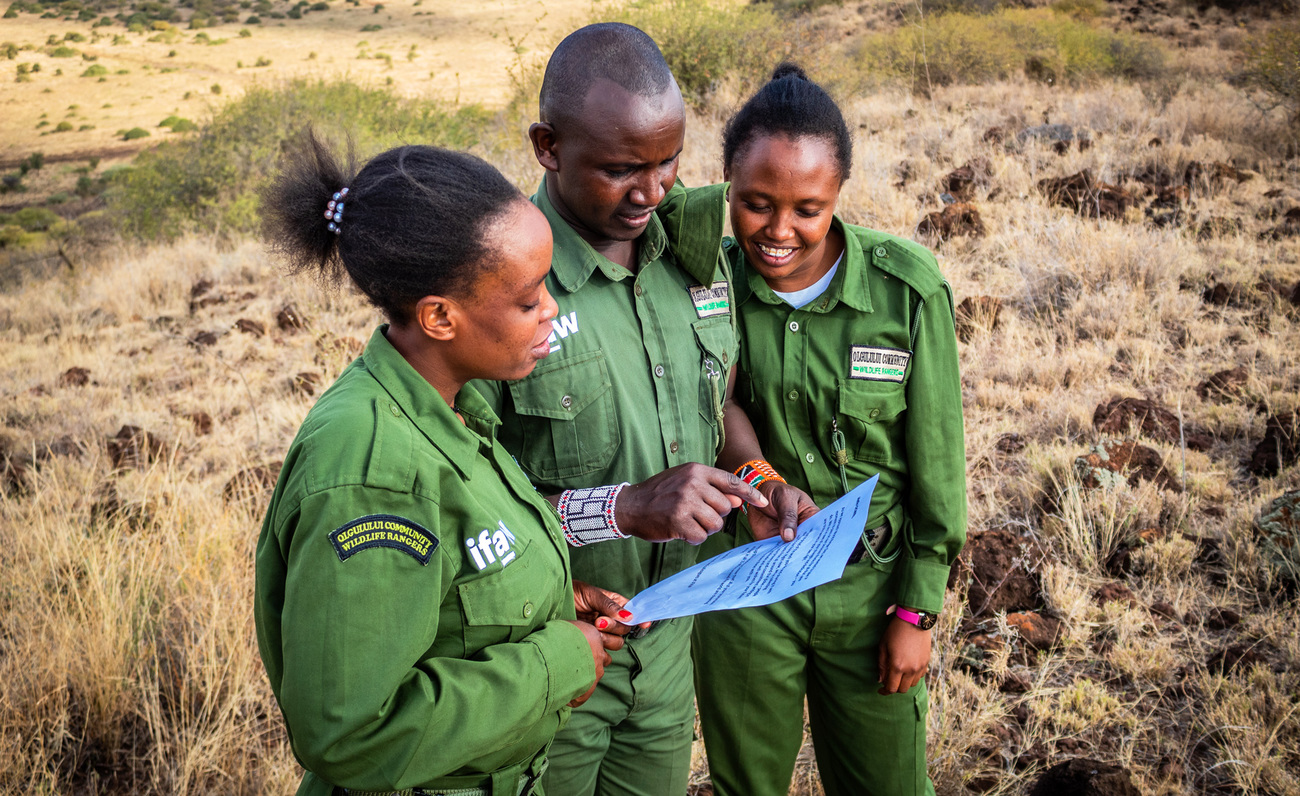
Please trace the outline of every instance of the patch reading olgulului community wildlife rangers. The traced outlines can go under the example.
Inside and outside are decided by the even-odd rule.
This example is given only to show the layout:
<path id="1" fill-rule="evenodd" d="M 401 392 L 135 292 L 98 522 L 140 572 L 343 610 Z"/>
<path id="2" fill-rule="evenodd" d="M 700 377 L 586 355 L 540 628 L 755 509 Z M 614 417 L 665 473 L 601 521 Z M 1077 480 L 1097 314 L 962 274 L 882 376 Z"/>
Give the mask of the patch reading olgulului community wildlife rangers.
<path id="1" fill-rule="evenodd" d="M 345 562 L 354 555 L 363 550 L 380 547 L 398 550 L 412 556 L 422 565 L 427 565 L 433 552 L 437 549 L 439 541 L 433 533 L 408 519 L 394 515 L 376 514 L 361 517 L 348 523 L 329 534 L 329 538 L 336 550 L 340 561 Z"/>
<path id="2" fill-rule="evenodd" d="M 729 284 L 725 281 L 716 281 L 708 288 L 701 285 L 693 286 L 689 289 L 698 317 L 702 319 L 730 313 L 729 294 Z"/>
<path id="3" fill-rule="evenodd" d="M 873 347 L 858 345 L 851 345 L 849 376 L 853 379 L 884 381 L 902 383 L 912 355 L 910 351 L 885 347 Z"/>

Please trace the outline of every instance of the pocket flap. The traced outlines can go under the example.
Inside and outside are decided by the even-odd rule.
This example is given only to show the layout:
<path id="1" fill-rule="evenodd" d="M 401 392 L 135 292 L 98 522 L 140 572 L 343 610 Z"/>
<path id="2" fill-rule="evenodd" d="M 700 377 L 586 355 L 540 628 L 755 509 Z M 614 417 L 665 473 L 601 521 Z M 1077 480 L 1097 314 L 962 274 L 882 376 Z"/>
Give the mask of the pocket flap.
<path id="1" fill-rule="evenodd" d="M 518 552 L 516 560 L 502 569 L 496 569 L 485 576 L 459 585 L 458 590 L 466 624 L 476 626 L 527 626 L 536 622 L 536 611 L 542 609 L 536 595 L 550 588 L 547 584 L 532 583 L 531 557 L 525 555 L 526 546 Z"/>
<path id="2" fill-rule="evenodd" d="M 886 382 L 870 382 L 843 380 L 840 385 L 839 408 L 842 413 L 869 424 L 894 418 L 906 409 L 906 398 L 904 385 Z"/>
<path id="3" fill-rule="evenodd" d="M 730 323 L 726 318 L 712 318 L 693 322 L 693 329 L 700 346 L 706 351 L 718 359 L 718 364 L 724 369 L 731 367 L 730 352 L 735 346 L 735 335 Z"/>
<path id="4" fill-rule="evenodd" d="M 509 385 L 517 414 L 543 417 L 555 420 L 570 420 L 612 388 L 603 352 L 596 351 L 551 363 L 541 362 L 527 378 Z"/>

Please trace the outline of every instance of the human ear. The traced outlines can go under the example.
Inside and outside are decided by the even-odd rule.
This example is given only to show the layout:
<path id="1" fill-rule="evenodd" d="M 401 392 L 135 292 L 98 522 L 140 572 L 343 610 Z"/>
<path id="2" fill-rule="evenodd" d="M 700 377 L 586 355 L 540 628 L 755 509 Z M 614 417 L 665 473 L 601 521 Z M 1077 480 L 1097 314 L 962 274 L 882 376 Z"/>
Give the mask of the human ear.
<path id="1" fill-rule="evenodd" d="M 450 341 L 455 337 L 459 319 L 457 306 L 450 300 L 442 296 L 431 295 L 420 299 L 415 308 L 415 321 L 425 335 L 431 339 L 441 341 Z"/>
<path id="2" fill-rule="evenodd" d="M 558 136 L 552 124 L 545 122 L 539 122 L 531 124 L 528 131 L 528 135 L 533 146 L 535 156 L 540 165 L 549 172 L 558 172 L 559 168 L 557 148 Z"/>

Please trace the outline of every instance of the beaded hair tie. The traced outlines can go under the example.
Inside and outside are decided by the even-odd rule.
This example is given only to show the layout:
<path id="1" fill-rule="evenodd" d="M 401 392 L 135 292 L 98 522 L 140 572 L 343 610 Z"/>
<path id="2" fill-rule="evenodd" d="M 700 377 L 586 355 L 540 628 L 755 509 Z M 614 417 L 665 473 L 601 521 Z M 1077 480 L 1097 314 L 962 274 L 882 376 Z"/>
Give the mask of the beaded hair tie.
<path id="1" fill-rule="evenodd" d="M 336 234 L 339 234 L 344 206 L 344 201 L 349 191 L 346 186 L 339 191 L 334 193 L 328 203 L 324 216 L 329 221 L 328 230 Z"/>

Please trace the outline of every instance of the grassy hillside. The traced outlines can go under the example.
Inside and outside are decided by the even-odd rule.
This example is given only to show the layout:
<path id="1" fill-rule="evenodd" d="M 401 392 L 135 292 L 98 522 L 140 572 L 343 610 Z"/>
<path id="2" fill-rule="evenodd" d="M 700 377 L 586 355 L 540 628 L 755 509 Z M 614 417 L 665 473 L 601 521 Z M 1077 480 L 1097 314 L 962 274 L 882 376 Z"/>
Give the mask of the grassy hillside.
<path id="1" fill-rule="evenodd" d="M 856 135 L 856 162 L 839 209 L 844 218 L 932 245 L 959 301 L 972 541 L 936 635 L 930 722 L 932 774 L 940 793 L 1024 793 L 1053 765 L 1079 757 L 1117 765 L 1143 793 L 1300 794 L 1300 621 L 1295 576 L 1254 523 L 1269 501 L 1300 486 L 1294 414 L 1300 410 L 1300 173 L 1285 20 L 1244 6 L 1074 0 L 1025 8 L 956 1 L 916 18 L 913 4 L 599 4 L 592 13 L 637 21 L 659 38 L 694 97 L 681 176 L 692 185 L 720 179 L 720 125 L 746 85 L 789 50 L 837 90 Z M 379 319 L 356 295 L 285 278 L 248 232 L 257 213 L 248 192 L 266 170 L 260 147 L 289 134 L 302 117 L 271 112 L 318 90 L 331 98 L 324 125 L 373 149 L 387 145 L 387 124 L 347 124 L 347 96 L 381 119 L 415 119 L 407 129 L 485 154 L 529 191 L 540 174 L 522 140 L 528 101 L 464 111 L 436 98 L 387 98 L 356 87 L 312 81 L 269 85 L 194 121 L 199 129 L 117 171 L 47 162 L 23 175 L 27 191 L 4 195 L 5 254 L 54 257 L 50 266 L 11 266 L 0 302 L 0 457 L 0 550 L 0 791 L 63 793 L 289 793 L 298 775 L 252 639 L 252 549 L 278 461 L 312 401 L 356 353 Z M 961 62 L 964 44 L 1029 26 L 1042 35 L 1000 38 L 993 72 L 938 66 Z M 178 213 L 158 197 L 203 175 L 217 175 L 203 213 Z M 792 794 L 820 794 L 810 749 L 805 749 Z M 766 59 L 721 43 L 767 34 Z M 139 220 L 173 219 L 163 243 Z M 699 747 L 693 787 L 707 794 L 707 770 Z M 537 76 L 525 58 L 515 78 L 524 87 Z M 77 195 L 79 178 L 104 181 Z"/>

